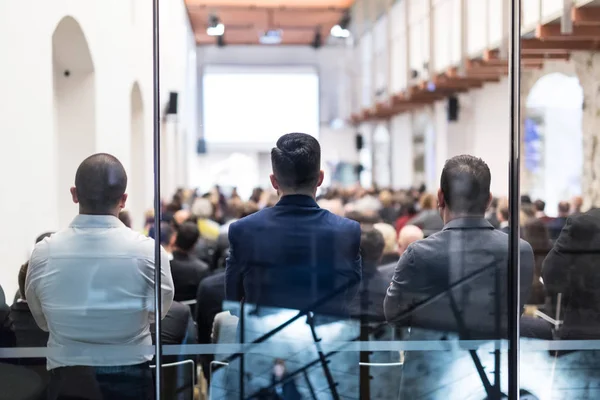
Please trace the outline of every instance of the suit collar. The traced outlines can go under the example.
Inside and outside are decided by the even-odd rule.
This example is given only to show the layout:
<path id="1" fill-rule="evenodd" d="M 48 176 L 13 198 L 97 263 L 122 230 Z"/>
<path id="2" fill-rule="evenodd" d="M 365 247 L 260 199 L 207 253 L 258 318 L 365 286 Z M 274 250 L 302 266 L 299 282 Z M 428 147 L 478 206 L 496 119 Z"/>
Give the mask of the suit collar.
<path id="1" fill-rule="evenodd" d="M 455 219 L 449 222 L 444 226 L 443 230 L 456 229 L 495 229 L 485 218 L 479 217 L 465 217 Z"/>
<path id="2" fill-rule="evenodd" d="M 306 195 L 300 195 L 294 194 L 296 195 L 287 195 L 282 197 L 276 205 L 277 206 L 286 206 L 291 205 L 303 207 L 319 207 L 315 199 L 310 196 Z"/>

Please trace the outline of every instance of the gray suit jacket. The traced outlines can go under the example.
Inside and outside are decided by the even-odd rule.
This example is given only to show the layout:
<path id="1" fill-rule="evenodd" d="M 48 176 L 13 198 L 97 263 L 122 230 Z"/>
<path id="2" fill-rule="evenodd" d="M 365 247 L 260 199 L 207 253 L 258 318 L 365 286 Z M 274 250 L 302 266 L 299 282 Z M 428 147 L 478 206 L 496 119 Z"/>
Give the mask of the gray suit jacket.
<path id="1" fill-rule="evenodd" d="M 461 335 L 465 339 L 479 339 L 505 337 L 507 321 L 506 311 L 507 299 L 508 235 L 495 229 L 483 218 L 460 218 L 445 224 L 443 230 L 425 239 L 411 244 L 398 262 L 384 302 L 384 307 L 387 320 L 396 322 L 401 325 L 444 331 L 461 333 L 456 316 L 458 311 L 464 327 Z M 521 260 L 521 304 L 527 299 L 532 283 L 534 260 L 532 248 L 527 242 L 520 240 Z M 407 314 L 411 315 L 399 321 L 394 320 Z M 500 316 L 500 327 L 496 322 L 496 315 Z"/>

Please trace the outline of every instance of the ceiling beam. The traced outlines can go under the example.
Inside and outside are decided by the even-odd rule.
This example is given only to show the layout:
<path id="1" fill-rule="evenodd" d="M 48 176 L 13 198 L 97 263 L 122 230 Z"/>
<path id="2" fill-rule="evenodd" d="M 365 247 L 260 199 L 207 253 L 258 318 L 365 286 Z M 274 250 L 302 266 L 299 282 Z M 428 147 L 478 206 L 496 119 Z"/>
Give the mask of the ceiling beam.
<path id="1" fill-rule="evenodd" d="M 600 25 L 600 7 L 581 7 L 572 9 L 571 18 L 575 25 Z"/>
<path id="2" fill-rule="evenodd" d="M 524 54 L 541 53 L 563 54 L 572 51 L 586 51 L 598 49 L 598 42 L 590 40 L 576 40 L 548 41 L 536 39 L 521 39 L 521 49 Z"/>
<path id="3" fill-rule="evenodd" d="M 573 32 L 569 34 L 561 34 L 561 24 L 549 24 L 545 25 L 538 25 L 535 32 L 535 37 L 539 39 L 548 40 L 600 40 L 600 25 L 596 26 L 591 25 L 577 26 L 573 26 Z"/>

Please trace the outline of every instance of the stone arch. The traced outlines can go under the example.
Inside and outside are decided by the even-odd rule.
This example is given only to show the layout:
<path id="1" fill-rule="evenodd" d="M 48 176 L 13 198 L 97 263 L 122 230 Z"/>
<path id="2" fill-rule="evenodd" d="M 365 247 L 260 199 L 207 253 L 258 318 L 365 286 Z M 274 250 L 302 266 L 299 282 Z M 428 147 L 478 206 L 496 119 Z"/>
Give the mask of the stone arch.
<path id="1" fill-rule="evenodd" d="M 94 152 L 96 141 L 96 118 L 95 101 L 96 97 L 95 78 L 95 67 L 86 37 L 80 25 L 74 18 L 66 16 L 58 24 L 52 35 L 52 51 L 54 118 L 57 160 L 56 171 L 58 190 L 58 218 L 59 226 L 63 227 L 70 222 L 77 211 L 70 198 L 69 188 L 73 186 L 76 169 L 81 161 Z"/>
<path id="2" fill-rule="evenodd" d="M 553 72 L 541 76 L 530 89 L 526 104 L 526 120 L 523 133 L 523 151 L 526 170 L 530 175 L 529 194 L 536 198 L 541 198 L 546 201 L 548 214 L 552 216 L 556 214 L 558 202 L 567 200 L 576 195 L 581 195 L 582 183 L 583 148 L 582 131 L 582 114 L 583 90 L 576 75 Z"/>

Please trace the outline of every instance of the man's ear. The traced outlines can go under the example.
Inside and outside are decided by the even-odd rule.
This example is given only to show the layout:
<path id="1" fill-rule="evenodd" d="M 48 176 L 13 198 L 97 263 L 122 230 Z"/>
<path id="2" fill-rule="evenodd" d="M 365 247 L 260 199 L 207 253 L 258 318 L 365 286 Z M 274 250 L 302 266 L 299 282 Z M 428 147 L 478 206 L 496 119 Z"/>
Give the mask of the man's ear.
<path id="1" fill-rule="evenodd" d="M 128 194 L 126 193 L 124 194 L 123 194 L 119 202 L 119 207 L 120 209 L 124 209 L 126 204 L 126 202 L 128 198 Z"/>
<path id="2" fill-rule="evenodd" d="M 317 183 L 317 187 L 320 187 L 322 185 L 324 178 L 324 171 L 322 170 L 320 170 L 319 174 L 319 178 Z"/>
<path id="3" fill-rule="evenodd" d="M 79 202 L 77 194 L 76 187 L 71 187 L 70 190 L 71 195 L 73 203 L 78 204 Z"/>
<path id="4" fill-rule="evenodd" d="M 486 210 L 488 210 L 490 207 L 493 200 L 493 196 L 491 192 L 489 195 L 489 198 L 486 206 Z"/>
<path id="5" fill-rule="evenodd" d="M 276 178 L 274 174 L 271 174 L 270 176 L 270 180 L 273 188 L 277 191 L 279 191 L 279 187 L 280 188 Z"/>
<path id="6" fill-rule="evenodd" d="M 440 187 L 438 190 L 437 196 L 438 204 L 438 208 L 444 208 L 446 207 L 444 195 Z"/>

